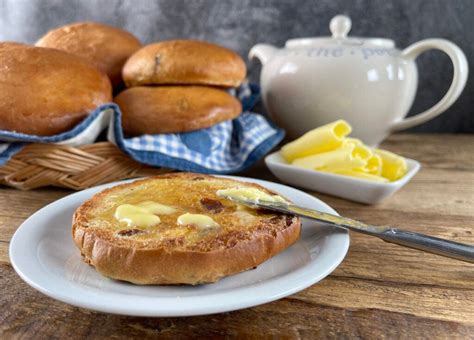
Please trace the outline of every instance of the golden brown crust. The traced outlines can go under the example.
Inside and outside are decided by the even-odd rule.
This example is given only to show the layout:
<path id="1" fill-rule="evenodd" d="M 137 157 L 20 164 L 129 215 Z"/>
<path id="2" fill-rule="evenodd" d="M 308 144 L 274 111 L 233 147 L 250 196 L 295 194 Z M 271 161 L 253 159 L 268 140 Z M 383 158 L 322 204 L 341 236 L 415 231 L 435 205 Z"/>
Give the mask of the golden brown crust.
<path id="1" fill-rule="evenodd" d="M 225 120 L 236 118 L 241 112 L 242 108 L 240 102 L 234 97 L 222 90 L 214 88 L 201 86 L 159 86 L 155 87 L 132 87 L 120 93 L 114 100 L 120 106 L 122 113 L 122 124 L 125 133 L 132 136 L 146 134 L 175 133 L 191 131 L 209 127 Z"/>
<path id="2" fill-rule="evenodd" d="M 224 47 L 202 41 L 186 40 L 171 40 L 145 46 L 130 57 L 123 68 L 123 79 L 128 87 L 144 85 L 172 84 L 189 85 L 208 85 L 230 87 L 235 87 L 240 85 L 246 75 L 246 67 L 241 57 L 234 52 Z"/>
<path id="3" fill-rule="evenodd" d="M 48 32 L 36 42 L 36 46 L 54 48 L 59 49 L 86 59 L 103 72 L 107 74 L 111 80 L 113 85 L 116 86 L 121 83 L 121 74 L 122 68 L 128 58 L 141 47 L 141 43 L 135 36 L 128 32 L 118 28 L 103 24 L 92 22 L 80 22 L 58 27 Z"/>
<path id="4" fill-rule="evenodd" d="M 83 59 L 58 50 L 11 43 L 0 43 L 0 129 L 44 136 L 58 134 L 72 128 L 82 120 L 99 105 L 112 101 L 112 89 L 109 79 L 94 67 L 89 65 Z"/>
<path id="5" fill-rule="evenodd" d="M 140 180 L 127 184 L 123 184 L 103 191 L 81 205 L 74 214 L 72 231 L 74 240 L 86 262 L 91 264 L 103 275 L 110 278 L 128 281 L 138 284 L 196 284 L 216 281 L 225 276 L 234 274 L 255 267 L 285 249 L 299 238 L 301 225 L 300 219 L 296 217 L 265 212 L 260 216 L 255 217 L 258 221 L 250 226 L 240 225 L 241 232 L 235 229 L 229 231 L 225 229 L 225 234 L 231 234 L 224 243 L 213 243 L 208 240 L 219 238 L 213 235 L 206 239 L 208 247 L 199 246 L 200 241 L 192 244 L 167 242 L 138 238 L 134 236 L 120 237 L 109 228 L 99 228 L 92 223 L 91 217 L 109 197 L 118 197 L 125 190 L 137 190 L 148 185 L 154 181 L 164 181 L 162 185 L 180 185 L 196 183 L 202 178 L 201 187 L 210 186 L 209 190 L 215 190 L 216 186 L 230 186 L 243 185 L 242 182 L 205 175 L 188 173 L 173 173 Z M 225 201 L 225 210 L 212 216 L 217 219 L 219 215 L 225 221 L 231 221 L 229 217 L 219 214 L 228 214 L 233 204 Z M 273 192 L 255 184 L 245 183 L 246 186 L 256 187 L 269 193 Z M 184 200 L 196 200 L 197 197 L 190 198 L 181 193 Z M 209 191 L 204 190 L 203 195 L 209 196 Z"/>

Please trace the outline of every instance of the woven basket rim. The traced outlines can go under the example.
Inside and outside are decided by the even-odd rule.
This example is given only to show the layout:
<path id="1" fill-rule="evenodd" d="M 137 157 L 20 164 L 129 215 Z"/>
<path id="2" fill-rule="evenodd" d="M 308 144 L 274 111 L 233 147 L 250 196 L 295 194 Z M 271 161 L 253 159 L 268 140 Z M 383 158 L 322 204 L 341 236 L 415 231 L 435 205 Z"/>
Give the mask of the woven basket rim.
<path id="1" fill-rule="evenodd" d="M 140 163 L 132 159 L 111 142 L 103 141 L 76 147 L 56 144 L 32 143 L 27 145 L 2 166 L 0 166 L 0 184 L 23 190 L 29 190 L 47 186 L 52 186 L 66 188 L 74 190 L 79 190 L 102 184 L 125 179 L 147 176 L 170 172 L 170 169 L 162 168 L 154 168 Z"/>

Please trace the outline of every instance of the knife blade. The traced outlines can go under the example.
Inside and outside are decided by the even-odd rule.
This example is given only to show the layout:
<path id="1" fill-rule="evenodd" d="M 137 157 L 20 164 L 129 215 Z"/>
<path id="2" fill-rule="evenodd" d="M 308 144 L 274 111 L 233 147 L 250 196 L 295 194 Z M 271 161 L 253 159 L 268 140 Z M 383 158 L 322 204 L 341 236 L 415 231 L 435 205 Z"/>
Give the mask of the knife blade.
<path id="1" fill-rule="evenodd" d="M 434 237 L 418 233 L 402 230 L 389 226 L 381 226 L 371 225 L 352 219 L 341 216 L 326 213 L 305 207 L 301 207 L 290 203 L 269 201 L 262 199 L 247 199 L 242 197 L 226 195 L 222 195 L 223 198 L 254 208 L 261 208 L 283 213 L 311 219 L 332 226 L 377 237 L 387 242 L 455 259 L 471 263 L 474 263 L 474 246 Z"/>

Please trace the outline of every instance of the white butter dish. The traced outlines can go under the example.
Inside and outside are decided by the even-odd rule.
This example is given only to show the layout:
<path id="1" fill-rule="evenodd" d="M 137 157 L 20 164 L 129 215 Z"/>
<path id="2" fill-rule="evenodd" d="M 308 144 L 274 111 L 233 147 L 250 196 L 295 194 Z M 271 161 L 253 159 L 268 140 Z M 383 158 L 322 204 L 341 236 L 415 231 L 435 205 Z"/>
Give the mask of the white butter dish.
<path id="1" fill-rule="evenodd" d="M 419 162 L 406 158 L 408 169 L 407 175 L 396 181 L 385 183 L 377 182 L 346 176 L 301 168 L 290 164 L 282 157 L 279 151 L 268 155 L 265 159 L 265 163 L 273 174 L 283 182 L 299 187 L 343 198 L 357 202 L 369 204 L 375 204 L 380 202 L 387 197 L 391 195 L 405 185 L 419 170 L 421 166 Z"/>

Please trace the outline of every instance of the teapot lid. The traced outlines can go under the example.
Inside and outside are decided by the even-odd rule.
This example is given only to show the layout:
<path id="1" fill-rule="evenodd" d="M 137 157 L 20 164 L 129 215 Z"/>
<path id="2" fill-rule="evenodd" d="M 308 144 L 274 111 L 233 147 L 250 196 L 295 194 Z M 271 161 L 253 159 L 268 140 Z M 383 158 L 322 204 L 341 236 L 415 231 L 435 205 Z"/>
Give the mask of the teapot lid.
<path id="1" fill-rule="evenodd" d="M 325 44 L 332 44 L 356 46 L 375 46 L 387 48 L 394 48 L 395 44 L 393 40 L 381 38 L 348 37 L 348 34 L 351 29 L 352 22 L 348 16 L 342 15 L 337 15 L 331 19 L 329 27 L 333 37 L 315 37 L 291 39 L 286 42 L 285 47 L 289 48 L 300 47 L 307 47 Z"/>

